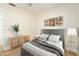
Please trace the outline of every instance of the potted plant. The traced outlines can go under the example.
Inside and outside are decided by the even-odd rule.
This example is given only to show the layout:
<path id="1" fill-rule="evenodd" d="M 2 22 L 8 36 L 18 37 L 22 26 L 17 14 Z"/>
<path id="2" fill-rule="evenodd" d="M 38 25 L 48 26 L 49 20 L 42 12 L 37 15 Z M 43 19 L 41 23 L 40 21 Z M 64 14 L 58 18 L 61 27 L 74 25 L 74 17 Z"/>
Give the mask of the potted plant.
<path id="1" fill-rule="evenodd" d="M 15 32 L 16 36 L 18 35 L 19 30 L 19 26 L 20 25 L 16 24 L 12 26 L 11 26 Z"/>

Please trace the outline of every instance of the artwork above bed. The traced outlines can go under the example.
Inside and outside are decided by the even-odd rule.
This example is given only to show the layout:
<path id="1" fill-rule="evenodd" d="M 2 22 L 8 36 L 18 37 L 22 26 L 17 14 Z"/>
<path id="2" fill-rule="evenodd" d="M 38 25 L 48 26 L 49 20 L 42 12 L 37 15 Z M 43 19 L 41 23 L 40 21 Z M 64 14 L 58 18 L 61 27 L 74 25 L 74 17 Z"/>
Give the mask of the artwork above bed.
<path id="1" fill-rule="evenodd" d="M 58 17 L 51 18 L 44 20 L 44 26 L 62 26 L 63 24 L 63 16 L 60 16 Z"/>

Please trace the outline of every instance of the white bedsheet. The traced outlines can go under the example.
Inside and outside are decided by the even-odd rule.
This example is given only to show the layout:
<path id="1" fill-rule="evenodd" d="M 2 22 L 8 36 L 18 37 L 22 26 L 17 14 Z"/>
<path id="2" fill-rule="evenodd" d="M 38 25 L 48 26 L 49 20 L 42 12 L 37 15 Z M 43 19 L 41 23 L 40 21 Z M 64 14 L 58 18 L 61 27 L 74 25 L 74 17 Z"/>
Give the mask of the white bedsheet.
<path id="1" fill-rule="evenodd" d="M 23 48 L 32 54 L 36 56 L 58 56 L 55 54 L 42 49 L 35 46 L 28 42 L 27 44 L 26 42 L 23 46 Z"/>

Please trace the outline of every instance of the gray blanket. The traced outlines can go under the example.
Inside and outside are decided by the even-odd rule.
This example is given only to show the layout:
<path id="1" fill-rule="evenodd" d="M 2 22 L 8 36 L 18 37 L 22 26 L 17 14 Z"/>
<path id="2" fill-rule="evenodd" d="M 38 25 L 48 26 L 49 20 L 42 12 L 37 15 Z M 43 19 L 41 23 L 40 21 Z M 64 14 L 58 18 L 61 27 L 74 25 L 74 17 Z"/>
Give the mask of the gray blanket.
<path id="1" fill-rule="evenodd" d="M 37 39 L 30 42 L 30 43 L 40 48 L 50 52 L 54 53 L 59 56 L 63 56 L 64 55 L 61 49 L 53 45 L 49 44 L 44 41 L 38 40 Z"/>

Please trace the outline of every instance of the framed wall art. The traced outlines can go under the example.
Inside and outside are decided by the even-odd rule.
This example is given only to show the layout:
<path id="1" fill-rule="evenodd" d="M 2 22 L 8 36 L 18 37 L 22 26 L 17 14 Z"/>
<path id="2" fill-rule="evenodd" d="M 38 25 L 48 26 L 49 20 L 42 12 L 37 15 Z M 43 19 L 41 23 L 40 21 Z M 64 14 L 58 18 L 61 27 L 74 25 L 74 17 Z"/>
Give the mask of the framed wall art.
<path id="1" fill-rule="evenodd" d="M 44 26 L 62 26 L 63 24 L 63 16 L 59 16 L 59 17 L 50 18 L 46 20 L 44 20 Z"/>

